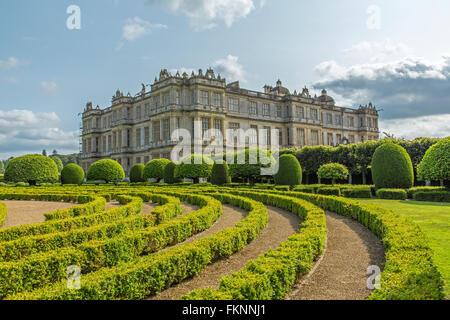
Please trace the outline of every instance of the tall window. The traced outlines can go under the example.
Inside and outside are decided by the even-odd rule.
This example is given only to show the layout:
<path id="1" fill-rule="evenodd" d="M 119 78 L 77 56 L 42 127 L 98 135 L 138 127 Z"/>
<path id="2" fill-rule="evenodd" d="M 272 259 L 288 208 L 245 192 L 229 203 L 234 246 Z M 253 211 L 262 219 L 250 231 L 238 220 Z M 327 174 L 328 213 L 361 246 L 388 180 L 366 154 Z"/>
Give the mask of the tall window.
<path id="1" fill-rule="evenodd" d="M 258 126 L 256 125 L 251 125 L 250 129 L 249 140 L 249 144 L 252 145 L 257 145 L 258 143 Z"/>
<path id="2" fill-rule="evenodd" d="M 319 132 L 316 130 L 312 130 L 311 133 L 311 144 L 314 145 L 318 145 L 319 143 Z"/>
<path id="3" fill-rule="evenodd" d="M 270 105 L 268 104 L 263 104 L 263 116 L 270 116 Z"/>
<path id="4" fill-rule="evenodd" d="M 169 104 L 169 99 L 170 97 L 169 92 L 165 92 L 163 96 L 164 106 L 168 106 Z"/>
<path id="5" fill-rule="evenodd" d="M 354 127 L 354 117 L 349 117 L 348 121 L 349 119 L 349 127 Z"/>
<path id="6" fill-rule="evenodd" d="M 342 135 L 340 134 L 338 134 L 336 135 L 337 145 L 340 145 L 342 142 Z"/>
<path id="7" fill-rule="evenodd" d="M 180 92 L 181 91 L 177 90 L 175 92 L 176 101 L 176 105 L 180 105 Z"/>
<path id="8" fill-rule="evenodd" d="M 278 133 L 278 137 L 279 141 L 278 140 L 279 146 L 281 146 L 283 145 L 283 135 L 282 131 L 283 132 L 282 128 L 277 128 Z"/>
<path id="9" fill-rule="evenodd" d="M 297 128 L 297 142 L 299 146 L 304 146 L 305 144 L 305 129 L 301 128 Z"/>
<path id="10" fill-rule="evenodd" d="M 160 122 L 158 121 L 154 121 L 152 125 L 152 138 L 153 142 L 157 142 L 161 140 L 160 133 Z"/>
<path id="11" fill-rule="evenodd" d="M 264 127 L 265 134 L 264 138 L 265 136 L 264 142 L 265 144 L 270 146 L 271 144 L 271 127 L 266 127 L 268 126 Z"/>
<path id="12" fill-rule="evenodd" d="M 131 129 L 129 129 L 126 131 L 127 135 L 127 143 L 126 147 L 130 147 L 131 145 L 131 137 L 132 133 Z"/>
<path id="13" fill-rule="evenodd" d="M 138 120 L 142 118 L 142 113 L 141 106 L 137 106 L 136 113 L 136 117 Z"/>
<path id="14" fill-rule="evenodd" d="M 332 118 L 333 120 L 332 115 L 331 113 L 330 113 L 326 113 L 326 123 L 328 124 L 332 124 Z"/>
<path id="15" fill-rule="evenodd" d="M 220 135 L 218 134 L 222 134 L 222 120 L 220 119 L 215 119 L 214 121 L 214 125 L 215 135 L 216 137 Z"/>
<path id="16" fill-rule="evenodd" d="M 210 122 L 208 118 L 201 118 L 202 134 L 203 139 L 208 139 L 209 137 Z"/>
<path id="17" fill-rule="evenodd" d="M 356 143 L 355 142 L 355 136 L 354 135 L 350 135 L 349 138 L 349 142 L 352 144 Z"/>
<path id="18" fill-rule="evenodd" d="M 316 109 L 311 109 L 310 111 L 310 115 L 312 120 L 318 120 L 318 110 Z"/>
<path id="19" fill-rule="evenodd" d="M 137 148 L 141 147 L 141 128 L 137 128 L 136 131 L 135 136 L 136 134 L 136 147 L 139 147 Z"/>
<path id="20" fill-rule="evenodd" d="M 209 105 L 209 92 L 205 91 L 200 91 L 200 103 L 201 105 L 205 105 L 205 106 Z"/>
<path id="21" fill-rule="evenodd" d="M 257 114 L 257 102 L 255 102 L 251 101 L 249 104 L 249 113 L 255 115 Z"/>
<path id="22" fill-rule="evenodd" d="M 331 146 L 334 144 L 333 138 L 333 134 L 332 133 L 328 133 L 327 136 L 327 143 L 330 147 Z"/>
<path id="23" fill-rule="evenodd" d="M 229 100 L 228 98 L 228 102 L 229 110 L 235 112 L 239 112 L 239 99 L 230 98 Z"/>
<path id="24" fill-rule="evenodd" d="M 145 146 L 148 145 L 150 138 L 149 133 L 150 135 L 149 128 L 150 127 L 145 127 L 144 130 L 144 144 Z"/>
<path id="25" fill-rule="evenodd" d="M 170 140 L 170 119 L 164 119 L 163 122 L 163 140 Z"/>
<path id="26" fill-rule="evenodd" d="M 132 119 L 132 107 L 128 107 L 127 110 L 127 118 L 128 120 Z"/>
<path id="27" fill-rule="evenodd" d="M 218 93 L 213 93 L 213 105 L 216 107 L 220 107 L 221 105 L 221 95 Z"/>
<path id="28" fill-rule="evenodd" d="M 304 108 L 302 107 L 296 107 L 296 115 L 298 119 L 303 119 L 304 117 Z"/>
<path id="29" fill-rule="evenodd" d="M 281 106 L 277 106 L 277 117 L 281 118 L 282 116 L 282 107 Z"/>
<path id="30" fill-rule="evenodd" d="M 336 115 L 335 120 L 335 124 L 338 125 L 342 125 L 342 116 L 340 115 Z"/>
<path id="31" fill-rule="evenodd" d="M 239 134 L 240 124 L 238 123 L 230 123 L 231 135 L 231 140 L 234 141 L 235 144 L 239 143 Z"/>

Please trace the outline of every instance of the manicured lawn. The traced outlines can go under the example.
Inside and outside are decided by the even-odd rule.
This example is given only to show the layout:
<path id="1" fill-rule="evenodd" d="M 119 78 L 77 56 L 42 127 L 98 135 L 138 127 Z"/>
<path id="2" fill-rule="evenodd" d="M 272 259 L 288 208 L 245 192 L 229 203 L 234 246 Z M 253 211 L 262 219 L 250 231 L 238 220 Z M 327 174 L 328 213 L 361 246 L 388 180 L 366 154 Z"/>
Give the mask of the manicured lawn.
<path id="1" fill-rule="evenodd" d="M 418 224 L 429 238 L 431 246 L 434 251 L 434 260 L 444 278 L 445 284 L 445 293 L 448 299 L 450 299 L 450 203 L 443 203 L 421 202 L 411 201 L 389 200 L 364 200 L 358 199 L 358 201 L 367 202 L 390 209 L 399 214 L 408 217 Z"/>

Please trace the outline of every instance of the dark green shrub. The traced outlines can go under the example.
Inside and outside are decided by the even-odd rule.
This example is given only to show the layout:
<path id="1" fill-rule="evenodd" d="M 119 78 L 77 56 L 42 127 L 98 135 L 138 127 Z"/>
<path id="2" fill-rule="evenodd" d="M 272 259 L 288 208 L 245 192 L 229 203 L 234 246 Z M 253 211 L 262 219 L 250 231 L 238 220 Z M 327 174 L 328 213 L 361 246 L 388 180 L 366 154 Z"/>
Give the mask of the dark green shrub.
<path id="1" fill-rule="evenodd" d="M 337 196 L 341 196 L 340 188 L 338 187 L 321 187 L 317 189 L 317 194 L 324 195 Z"/>
<path id="2" fill-rule="evenodd" d="M 145 166 L 142 164 L 135 164 L 130 170 L 130 182 L 133 183 L 145 182 L 146 180 L 143 175 Z"/>
<path id="3" fill-rule="evenodd" d="M 226 162 L 219 163 L 215 162 L 212 168 L 211 179 L 211 183 L 215 185 L 223 185 L 229 183 L 231 183 L 231 178 L 229 175 L 229 168 Z"/>
<path id="4" fill-rule="evenodd" d="M 200 178 L 209 178 L 211 174 L 212 168 L 214 163 L 209 157 L 200 155 L 193 154 L 182 159 L 180 164 L 179 171 L 179 176 L 186 178 L 193 179 L 195 183 L 198 183 Z"/>
<path id="5" fill-rule="evenodd" d="M 177 169 L 178 165 L 174 162 L 170 162 L 165 166 L 164 173 L 164 182 L 168 184 L 172 184 L 181 182 L 181 178 L 177 177 Z"/>
<path id="6" fill-rule="evenodd" d="M 419 192 L 415 192 L 413 196 L 414 200 L 418 201 L 439 202 L 446 202 L 450 203 L 450 191 L 430 191 L 426 192 L 420 191 Z"/>
<path id="7" fill-rule="evenodd" d="M 164 170 L 167 164 L 171 162 L 170 160 L 166 159 L 154 159 L 146 164 L 144 171 L 143 176 L 145 180 L 152 179 L 156 179 L 158 183 L 159 182 L 164 178 Z"/>
<path id="8" fill-rule="evenodd" d="M 31 185 L 35 185 L 42 182 L 56 182 L 59 178 L 58 169 L 54 161 L 47 157 L 40 155 L 27 155 L 20 157 L 11 159 L 8 163 L 4 177 L 6 182 L 25 182 Z"/>
<path id="9" fill-rule="evenodd" d="M 302 181 L 302 169 L 297 159 L 294 155 L 290 154 L 283 154 L 279 159 L 279 168 L 278 173 L 274 175 L 275 184 L 280 185 L 290 186 L 294 186 L 301 185 Z"/>
<path id="10" fill-rule="evenodd" d="M 407 194 L 406 190 L 400 189 L 378 189 L 376 193 L 377 197 L 381 199 L 401 200 L 406 200 L 407 198 Z"/>
<path id="11" fill-rule="evenodd" d="M 385 143 L 376 149 L 372 161 L 372 175 L 375 186 L 377 189 L 384 188 L 397 188 L 408 189 L 412 187 L 414 182 L 414 175 L 412 163 L 410 157 L 404 148 L 393 143 Z"/>
<path id="12" fill-rule="evenodd" d="M 414 198 L 414 194 L 418 192 L 431 192 L 440 191 L 444 191 L 448 190 L 444 187 L 414 187 L 409 189 L 408 188 L 407 193 L 408 199 L 412 199 Z"/>
<path id="13" fill-rule="evenodd" d="M 126 177 L 123 169 L 121 165 L 117 162 L 113 160 L 109 159 L 105 159 L 96 162 L 89 167 L 87 174 L 87 181 L 99 181 L 103 180 L 107 182 L 114 182 L 122 180 Z"/>
<path id="14" fill-rule="evenodd" d="M 318 171 L 317 174 L 320 179 L 331 179 L 333 186 L 336 182 L 336 180 L 343 180 L 348 178 L 349 172 L 347 168 L 345 166 L 338 163 L 330 163 L 321 166 Z"/>
<path id="15" fill-rule="evenodd" d="M 450 137 L 442 140 L 433 146 L 426 152 L 424 157 L 418 168 L 418 176 L 419 180 L 425 180 L 438 181 L 442 180 L 446 181 L 450 181 Z"/>
<path id="16" fill-rule="evenodd" d="M 65 166 L 61 172 L 61 180 L 62 184 L 73 184 L 80 185 L 82 184 L 84 180 L 85 174 L 82 168 L 76 164 L 72 163 Z"/>
<path id="17" fill-rule="evenodd" d="M 313 186 L 302 185 L 300 186 L 295 186 L 292 191 L 305 193 L 309 193 L 314 194 L 315 192 L 315 190 Z"/>

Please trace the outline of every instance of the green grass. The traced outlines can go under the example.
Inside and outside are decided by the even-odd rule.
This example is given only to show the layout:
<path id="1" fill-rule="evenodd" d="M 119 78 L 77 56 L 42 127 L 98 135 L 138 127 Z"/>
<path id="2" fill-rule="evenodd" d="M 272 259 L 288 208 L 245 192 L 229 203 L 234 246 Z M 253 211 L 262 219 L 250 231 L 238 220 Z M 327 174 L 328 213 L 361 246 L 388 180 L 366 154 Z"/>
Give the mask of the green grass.
<path id="1" fill-rule="evenodd" d="M 361 202 L 371 203 L 391 210 L 401 215 L 409 218 L 420 226 L 430 241 L 430 245 L 434 252 L 434 260 L 444 279 L 445 285 L 444 290 L 448 300 L 450 297 L 450 203 L 419 202 L 415 201 L 389 200 L 371 200 L 355 199 Z"/>

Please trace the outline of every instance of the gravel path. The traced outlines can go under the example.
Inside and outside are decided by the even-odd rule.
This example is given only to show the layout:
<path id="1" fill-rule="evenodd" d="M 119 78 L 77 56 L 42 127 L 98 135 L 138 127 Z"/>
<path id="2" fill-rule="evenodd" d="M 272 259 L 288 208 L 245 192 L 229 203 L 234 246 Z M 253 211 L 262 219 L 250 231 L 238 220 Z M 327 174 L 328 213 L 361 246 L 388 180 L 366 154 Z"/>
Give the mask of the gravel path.
<path id="1" fill-rule="evenodd" d="M 1 201 L 6 204 L 7 208 L 7 218 L 2 228 L 6 228 L 23 225 L 44 222 L 45 220 L 44 214 L 52 212 L 56 210 L 65 209 L 69 208 L 77 204 L 72 203 L 58 202 L 24 201 L 5 201 Z"/>
<path id="2" fill-rule="evenodd" d="M 341 216 L 334 213 L 327 212 L 327 218 L 328 238 L 325 252 L 313 268 L 311 273 L 299 281 L 288 296 L 286 300 L 362 300 L 368 297 L 371 292 L 367 287 L 367 268 L 372 265 L 376 265 L 383 269 L 385 261 L 384 249 L 379 239 L 368 229 L 353 219 Z"/>
<path id="3" fill-rule="evenodd" d="M 228 275 L 245 267 L 249 261 L 256 258 L 261 254 L 271 249 L 275 249 L 290 236 L 297 231 L 301 221 L 300 218 L 278 208 L 268 207 L 269 219 L 268 224 L 258 238 L 248 245 L 241 251 L 226 259 L 221 260 L 205 268 L 199 275 L 172 287 L 149 299 L 154 300 L 173 300 L 178 299 L 193 290 L 207 287 L 218 288 L 222 277 Z M 219 231 L 233 226 L 249 213 L 231 206 L 223 205 L 223 215 L 215 225 L 208 230 L 189 239 L 184 243 L 189 243 L 194 241 L 214 234 Z"/>

